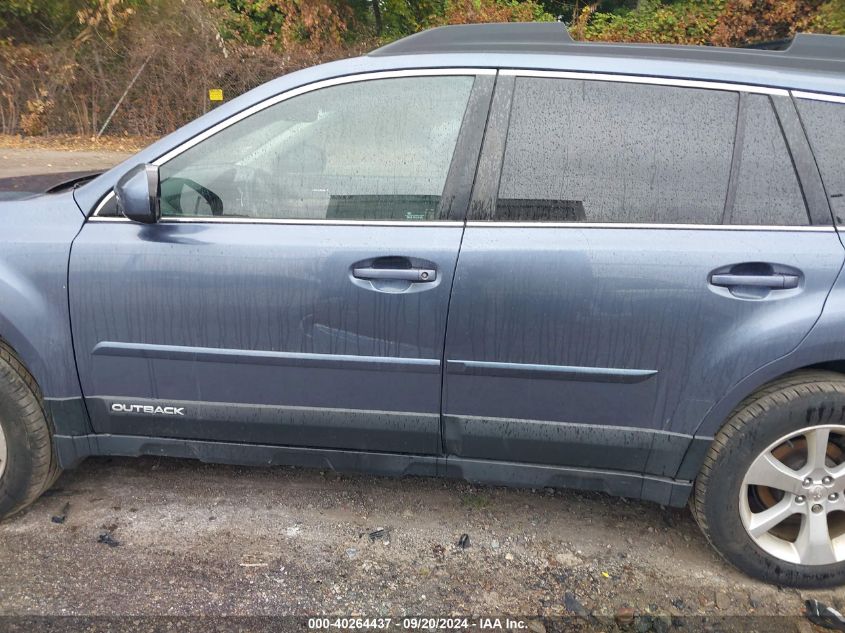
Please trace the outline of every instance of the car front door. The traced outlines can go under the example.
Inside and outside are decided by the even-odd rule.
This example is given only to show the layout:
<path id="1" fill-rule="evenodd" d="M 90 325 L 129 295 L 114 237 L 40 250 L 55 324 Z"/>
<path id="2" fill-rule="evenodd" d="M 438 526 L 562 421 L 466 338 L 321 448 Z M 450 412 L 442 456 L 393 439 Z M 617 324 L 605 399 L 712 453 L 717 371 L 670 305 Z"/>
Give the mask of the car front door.
<path id="1" fill-rule="evenodd" d="M 535 72 L 502 71 L 496 88 L 470 216 L 461 249 L 449 315 L 444 400 L 444 443 L 452 456 L 674 476 L 697 427 L 710 407 L 743 377 L 794 349 L 815 323 L 844 257 L 810 161 L 796 149 L 803 137 L 792 102 L 784 91 L 667 82 Z M 642 480 L 631 476 L 625 494 L 638 495 Z"/>
<path id="2" fill-rule="evenodd" d="M 72 249 L 69 284 L 74 339 L 81 382 L 95 431 L 100 433 L 429 454 L 440 453 L 441 364 L 449 294 L 494 74 L 450 70 L 378 73 L 312 84 L 253 107 L 159 158 L 162 218 L 158 224 L 142 225 L 117 217 L 114 203 L 107 203 L 85 224 Z"/>

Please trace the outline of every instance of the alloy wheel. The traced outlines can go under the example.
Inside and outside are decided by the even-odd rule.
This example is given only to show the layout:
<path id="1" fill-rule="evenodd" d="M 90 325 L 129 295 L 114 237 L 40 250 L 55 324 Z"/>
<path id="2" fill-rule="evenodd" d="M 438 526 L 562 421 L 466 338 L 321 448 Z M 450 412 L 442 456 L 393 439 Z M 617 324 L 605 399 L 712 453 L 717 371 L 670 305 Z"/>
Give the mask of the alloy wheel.
<path id="1" fill-rule="evenodd" d="M 805 565 L 825 565 L 845 561 L 845 425 L 820 425 L 799 430 L 772 443 L 753 461 L 744 478 L 740 491 L 739 507 L 742 523 L 753 541 L 767 553 L 789 563 Z"/>

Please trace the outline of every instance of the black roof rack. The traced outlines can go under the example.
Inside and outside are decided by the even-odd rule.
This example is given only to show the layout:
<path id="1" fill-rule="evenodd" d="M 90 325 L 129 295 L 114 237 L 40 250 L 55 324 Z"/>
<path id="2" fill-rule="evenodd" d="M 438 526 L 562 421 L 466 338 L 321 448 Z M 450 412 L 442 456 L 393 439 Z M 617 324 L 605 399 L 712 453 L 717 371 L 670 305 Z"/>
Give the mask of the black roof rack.
<path id="1" fill-rule="evenodd" d="M 802 33 L 796 35 L 789 46 L 785 49 L 784 54 L 794 57 L 845 61 L 845 36 L 818 34 L 806 34 Z"/>
<path id="2" fill-rule="evenodd" d="M 575 43 L 564 24 L 559 22 L 545 22 L 527 23 L 492 23 L 444 26 L 423 31 L 409 36 L 375 50 L 370 55 L 395 55 L 446 52 L 539 52 L 546 50 L 553 53 L 562 45 Z"/>
<path id="3" fill-rule="evenodd" d="M 554 54 L 638 57 L 651 59 L 724 63 L 783 69 L 810 70 L 825 72 L 845 73 L 845 36 L 809 34 L 799 34 L 790 40 L 745 48 L 730 48 L 710 46 L 584 42 L 573 41 L 564 24 L 559 22 L 539 23 L 505 23 L 444 26 L 420 32 L 374 50 L 370 55 L 381 56 L 443 53 L 550 53 Z"/>
<path id="4" fill-rule="evenodd" d="M 433 28 L 406 37 L 375 50 L 370 54 L 376 56 L 452 52 L 557 52 L 562 44 L 575 44 L 564 24 L 559 22 L 524 23 L 495 23 L 455 25 Z"/>

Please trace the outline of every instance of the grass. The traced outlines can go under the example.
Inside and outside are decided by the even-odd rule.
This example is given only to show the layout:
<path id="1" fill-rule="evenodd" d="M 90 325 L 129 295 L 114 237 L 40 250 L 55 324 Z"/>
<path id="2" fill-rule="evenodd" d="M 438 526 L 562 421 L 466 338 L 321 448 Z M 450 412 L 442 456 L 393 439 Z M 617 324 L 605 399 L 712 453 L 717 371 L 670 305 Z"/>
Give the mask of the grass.
<path id="1" fill-rule="evenodd" d="M 489 496 L 485 494 L 475 493 L 469 493 L 461 496 L 460 501 L 461 505 L 472 510 L 481 510 L 487 508 L 490 504 L 491 500 Z"/>

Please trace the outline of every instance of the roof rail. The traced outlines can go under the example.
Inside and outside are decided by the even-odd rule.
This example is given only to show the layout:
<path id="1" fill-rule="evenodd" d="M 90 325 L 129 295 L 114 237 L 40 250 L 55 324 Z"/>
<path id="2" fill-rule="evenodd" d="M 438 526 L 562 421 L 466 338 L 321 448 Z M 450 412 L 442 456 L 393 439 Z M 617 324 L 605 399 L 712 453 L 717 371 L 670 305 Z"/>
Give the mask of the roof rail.
<path id="1" fill-rule="evenodd" d="M 792 40 L 791 44 L 785 49 L 784 54 L 794 57 L 810 59 L 845 61 L 845 37 L 836 35 L 798 33 Z"/>
<path id="2" fill-rule="evenodd" d="M 444 26 L 414 34 L 377 49 L 369 54 L 375 56 L 450 53 L 506 53 L 585 55 L 728 64 L 750 67 L 845 74 L 845 36 L 813 34 L 799 34 L 790 40 L 757 44 L 744 48 L 656 44 L 641 44 L 573 41 L 564 24 L 558 22 L 534 23 L 499 23 Z"/>
<path id="3" fill-rule="evenodd" d="M 559 22 L 491 23 L 443 26 L 423 31 L 398 40 L 375 50 L 369 55 L 380 56 L 431 53 L 486 52 L 518 52 L 528 50 L 535 52 L 557 52 L 562 44 L 573 44 L 574 42 L 564 24 Z"/>

